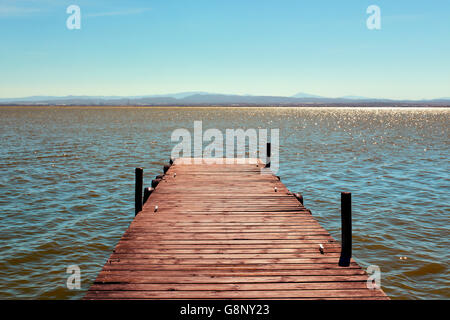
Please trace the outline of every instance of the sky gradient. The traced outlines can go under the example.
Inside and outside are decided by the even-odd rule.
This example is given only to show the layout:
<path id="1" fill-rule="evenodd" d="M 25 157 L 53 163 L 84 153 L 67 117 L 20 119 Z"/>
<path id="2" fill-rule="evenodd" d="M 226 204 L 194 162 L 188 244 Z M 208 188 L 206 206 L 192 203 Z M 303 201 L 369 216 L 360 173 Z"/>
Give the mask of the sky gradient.
<path id="1" fill-rule="evenodd" d="M 354 95 L 374 98 L 413 99 L 450 97 L 450 0 L 421 1 L 388 1 L 372 0 L 321 1 L 209 0 L 175 1 L 53 0 L 39 0 L 25 1 L 0 0 L 0 98 L 21 97 L 39 95 L 115 95 L 130 96 L 191 91 L 204 91 L 219 93 L 289 96 L 301 92 L 330 97 Z M 81 7 L 81 30 L 68 30 L 66 9 L 71 3 Z M 374 4 L 381 8 L 381 30 L 367 30 L 367 7 Z"/>

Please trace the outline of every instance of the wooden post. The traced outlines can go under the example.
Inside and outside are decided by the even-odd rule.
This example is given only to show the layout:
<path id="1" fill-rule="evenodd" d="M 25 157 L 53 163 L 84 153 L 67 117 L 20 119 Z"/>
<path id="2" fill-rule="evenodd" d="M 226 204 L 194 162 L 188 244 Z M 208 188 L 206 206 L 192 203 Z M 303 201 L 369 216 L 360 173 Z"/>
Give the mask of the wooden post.
<path id="1" fill-rule="evenodd" d="M 271 143 L 268 142 L 266 146 L 266 165 L 265 167 L 269 168 L 270 166 L 271 150 Z"/>
<path id="2" fill-rule="evenodd" d="M 162 179 L 154 179 L 153 181 L 152 179 L 151 186 L 152 188 L 156 188 L 156 187 Z"/>
<path id="3" fill-rule="evenodd" d="M 144 194 L 143 203 L 145 204 L 148 199 L 153 191 L 154 189 L 150 187 L 148 187 L 144 189 Z"/>
<path id="4" fill-rule="evenodd" d="M 303 205 L 303 196 L 299 193 L 294 193 L 294 195 L 299 202 Z"/>
<path id="5" fill-rule="evenodd" d="M 170 169 L 171 165 L 164 165 L 163 170 L 164 174 L 166 174 L 166 172 Z"/>
<path id="6" fill-rule="evenodd" d="M 339 261 L 339 266 L 346 267 L 350 265 L 350 261 L 352 254 L 352 229 L 351 206 L 351 193 L 347 192 L 342 192 L 341 195 L 341 253 Z"/>
<path id="7" fill-rule="evenodd" d="M 141 210 L 142 212 L 143 198 L 143 169 L 141 168 L 136 168 L 135 171 L 135 215 L 137 215 Z"/>

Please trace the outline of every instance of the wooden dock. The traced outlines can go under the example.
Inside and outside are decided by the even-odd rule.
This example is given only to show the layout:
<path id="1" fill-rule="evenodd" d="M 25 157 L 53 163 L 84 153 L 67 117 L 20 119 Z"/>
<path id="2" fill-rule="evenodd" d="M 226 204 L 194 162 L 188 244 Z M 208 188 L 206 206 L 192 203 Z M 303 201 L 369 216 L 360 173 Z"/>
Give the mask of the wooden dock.
<path id="1" fill-rule="evenodd" d="M 212 164 L 205 160 L 193 164 L 190 159 L 177 159 L 164 175 L 122 237 L 94 283 L 90 288 L 84 299 L 378 299 L 389 299 L 382 290 L 369 290 L 366 285 L 368 274 L 352 259 L 348 267 L 338 266 L 341 247 L 275 175 L 260 173 L 262 163 L 255 159 L 247 159 L 247 163 Z"/>

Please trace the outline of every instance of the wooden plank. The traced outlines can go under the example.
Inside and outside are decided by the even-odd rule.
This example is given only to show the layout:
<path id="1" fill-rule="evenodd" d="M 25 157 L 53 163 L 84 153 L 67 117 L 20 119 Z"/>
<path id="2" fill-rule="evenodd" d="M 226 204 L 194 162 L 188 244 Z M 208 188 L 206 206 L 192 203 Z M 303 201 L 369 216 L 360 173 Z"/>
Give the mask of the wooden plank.
<path id="1" fill-rule="evenodd" d="M 115 284 L 117 283 L 94 284 L 91 289 L 95 291 L 162 291 L 200 291 L 218 291 L 241 290 L 249 291 L 256 290 L 321 290 L 332 289 L 336 290 L 343 289 L 367 289 L 365 281 L 356 281 L 352 282 L 348 281 L 336 282 L 305 282 L 301 283 L 291 282 L 267 282 L 266 281 L 259 283 L 239 283 L 235 282 L 227 283 L 196 283 L 192 284 L 183 282 L 161 283 L 125 283 Z"/>
<path id="2" fill-rule="evenodd" d="M 145 278 L 149 276 L 158 277 L 177 276 L 186 277 L 188 276 L 197 278 L 203 276 L 219 275 L 222 277 L 245 277 L 250 278 L 268 276 L 280 276 L 279 281 L 287 281 L 288 278 L 282 276 L 317 276 L 316 281 L 323 281 L 323 276 L 339 277 L 351 275 L 362 275 L 366 280 L 366 275 L 364 271 L 356 267 L 342 269 L 330 268 L 302 269 L 267 269 L 251 267 L 243 268 L 207 268 L 196 266 L 177 266 L 169 265 L 161 268 L 153 268 L 149 267 L 144 270 L 137 270 L 106 268 L 99 274 L 96 281 L 104 281 L 107 279 L 115 278 L 114 282 L 133 282 L 133 279 L 138 279 Z M 299 282 L 300 278 L 296 277 L 296 281 Z M 124 281 L 130 277 L 131 281 Z M 306 278 L 311 281 L 312 278 Z"/>
<path id="3" fill-rule="evenodd" d="M 333 289 L 319 290 L 260 290 L 258 291 L 254 290 L 250 291 L 242 290 L 220 291 L 209 290 L 201 291 L 178 291 L 174 290 L 160 291 L 127 291 L 123 290 L 111 291 L 102 291 L 90 290 L 88 294 L 88 298 L 124 299 L 122 298 L 135 299 L 237 299 L 261 299 L 296 298 L 325 298 L 329 297 L 336 298 L 357 296 L 360 297 L 386 297 L 378 290 L 370 290 L 366 289 L 341 289 L 337 290 Z"/>
<path id="4" fill-rule="evenodd" d="M 214 249 L 198 248 L 197 249 L 187 246 L 184 248 L 138 248 L 132 247 L 116 249 L 113 253 L 118 254 L 150 254 L 154 255 L 165 254 L 182 254 L 187 255 L 192 254 L 196 255 L 201 254 L 211 254 L 232 255 L 236 254 L 240 255 L 245 254 L 276 254 L 274 255 L 291 254 L 304 255 L 317 252 L 317 249 L 305 248 L 290 248 L 268 249 L 249 248 L 235 249 L 231 249 L 226 247 Z M 336 247 L 326 249 L 326 254 L 336 253 L 340 253 L 340 249 Z"/>
<path id="5" fill-rule="evenodd" d="M 367 279 L 362 275 L 322 276 L 269 276 L 219 276 L 215 275 L 193 276 L 179 276 L 172 275 L 172 277 L 164 276 L 154 276 L 138 277 L 134 278 L 132 274 L 120 280 L 119 275 L 115 275 L 111 276 L 98 278 L 95 283 L 99 285 L 109 283 L 165 283 L 178 284 L 189 283 L 193 284 L 204 283 L 214 284 L 229 283 L 266 283 L 268 284 L 272 282 L 281 283 L 305 283 L 328 282 L 363 282 Z"/>
<path id="6" fill-rule="evenodd" d="M 219 264 L 221 265 L 213 264 L 197 264 L 193 262 L 195 264 L 182 264 L 178 265 L 168 264 L 151 264 L 147 263 L 143 265 L 133 264 L 114 264 L 106 263 L 103 268 L 104 271 L 111 270 L 167 270 L 192 269 L 203 270 L 207 269 L 212 270 L 227 270 L 231 269 L 236 270 L 304 270 L 317 270 L 338 268 L 335 263 L 319 263 L 319 262 L 299 264 L 281 264 L 277 265 L 269 264 Z M 354 268 L 360 268 L 356 263 L 351 263 L 347 269 Z"/>
<path id="7" fill-rule="evenodd" d="M 341 254 L 339 252 L 335 253 L 319 254 L 321 253 L 257 253 L 253 254 L 233 253 L 220 253 L 216 254 L 212 253 L 173 253 L 175 252 L 167 253 L 128 253 L 118 253 L 116 252 L 110 256 L 110 260 L 121 259 L 152 259 L 156 258 L 161 259 L 168 259 L 172 258 L 181 259 L 264 259 L 268 258 L 275 259 L 296 259 L 307 258 L 318 259 L 324 257 L 337 257 Z"/>
<path id="8" fill-rule="evenodd" d="M 367 275 L 353 259 L 348 267 L 339 267 L 340 246 L 306 209 L 273 174 L 261 174 L 262 164 L 255 158 L 242 165 L 235 159 L 229 164 L 214 164 L 211 159 L 177 159 L 167 172 L 139 213 L 125 232 L 84 299 L 376 299 L 387 299 L 382 290 L 369 290 L 366 285 Z M 324 247 L 323 255 L 319 250 L 319 243 Z"/>

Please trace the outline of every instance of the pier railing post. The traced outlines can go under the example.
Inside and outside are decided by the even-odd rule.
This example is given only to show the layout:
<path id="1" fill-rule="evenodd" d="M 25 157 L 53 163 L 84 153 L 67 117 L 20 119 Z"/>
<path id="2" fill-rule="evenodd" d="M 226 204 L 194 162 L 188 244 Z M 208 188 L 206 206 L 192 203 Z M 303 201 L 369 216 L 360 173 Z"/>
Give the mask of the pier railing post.
<path id="1" fill-rule="evenodd" d="M 143 204 L 145 204 L 148 199 L 153 191 L 154 191 L 154 189 L 150 187 L 148 187 L 144 189 L 144 193 Z"/>
<path id="2" fill-rule="evenodd" d="M 141 168 L 136 168 L 135 171 L 135 215 L 137 215 L 141 210 L 142 212 L 143 200 L 143 169 Z"/>
<path id="3" fill-rule="evenodd" d="M 299 193 L 295 193 L 293 194 L 298 201 L 303 205 L 303 196 Z"/>
<path id="4" fill-rule="evenodd" d="M 341 253 L 339 261 L 339 266 L 346 267 L 350 265 L 350 261 L 352 254 L 352 229 L 351 206 L 351 193 L 347 192 L 342 192 L 341 195 Z"/>
<path id="5" fill-rule="evenodd" d="M 166 174 L 169 169 L 170 169 L 171 165 L 164 165 L 163 170 L 164 174 Z"/>
<path id="6" fill-rule="evenodd" d="M 264 167 L 270 168 L 270 164 L 271 152 L 271 143 L 268 142 L 266 146 L 266 166 Z"/>

